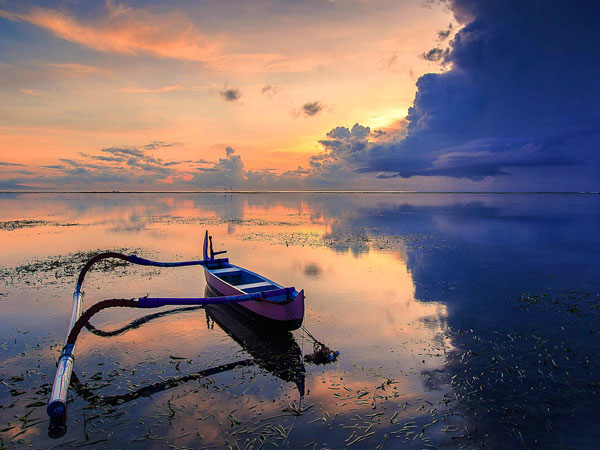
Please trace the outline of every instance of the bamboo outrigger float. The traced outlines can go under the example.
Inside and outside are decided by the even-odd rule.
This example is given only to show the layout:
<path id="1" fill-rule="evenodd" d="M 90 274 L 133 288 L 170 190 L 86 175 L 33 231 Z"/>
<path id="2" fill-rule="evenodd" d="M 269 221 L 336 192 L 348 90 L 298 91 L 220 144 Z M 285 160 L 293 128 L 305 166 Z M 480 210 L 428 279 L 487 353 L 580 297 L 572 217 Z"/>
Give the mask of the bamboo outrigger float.
<path id="1" fill-rule="evenodd" d="M 265 328 L 271 330 L 293 330 L 302 326 L 304 314 L 304 291 L 298 291 L 293 287 L 284 287 L 255 273 L 229 263 L 228 258 L 214 258 L 223 252 L 214 252 L 212 248 L 212 238 L 205 233 L 203 260 L 179 262 L 160 262 L 148 260 L 137 256 L 111 252 L 98 254 L 89 260 L 81 270 L 73 296 L 73 309 L 64 346 L 58 361 L 57 370 L 47 409 L 48 416 L 56 420 L 65 417 L 67 409 L 67 395 L 74 364 L 74 354 L 77 336 L 93 315 L 106 308 L 116 307 L 156 308 L 170 305 L 181 306 L 234 305 L 250 319 L 256 320 Z M 138 265 L 164 267 L 177 267 L 198 265 L 203 267 L 208 287 L 219 296 L 215 297 L 180 298 L 142 297 L 135 299 L 112 299 L 98 302 L 82 314 L 82 305 L 84 294 L 82 287 L 85 275 L 97 261 L 114 258 Z M 330 360 L 334 360 L 337 355 L 331 352 Z M 327 347 L 319 343 L 323 349 Z"/>

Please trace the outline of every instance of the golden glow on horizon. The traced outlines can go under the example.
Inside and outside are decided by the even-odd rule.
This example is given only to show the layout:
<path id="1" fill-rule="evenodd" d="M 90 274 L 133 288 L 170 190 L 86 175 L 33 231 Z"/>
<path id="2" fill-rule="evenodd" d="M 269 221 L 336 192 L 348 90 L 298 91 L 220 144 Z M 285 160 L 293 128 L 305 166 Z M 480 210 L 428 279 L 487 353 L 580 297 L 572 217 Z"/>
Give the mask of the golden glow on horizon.
<path id="1" fill-rule="evenodd" d="M 398 109 L 400 108 L 395 108 L 390 110 L 387 114 L 378 116 L 374 116 L 369 118 L 365 121 L 365 125 L 374 128 L 379 128 L 392 126 L 393 124 L 406 117 L 408 112 L 408 108 Z"/>
<path id="2" fill-rule="evenodd" d="M 155 178 L 165 181 L 188 178 L 197 166 L 191 161 L 218 161 L 230 145 L 242 159 L 245 170 L 269 169 L 276 173 L 309 167 L 310 157 L 323 151 L 318 142 L 335 126 L 351 127 L 355 123 L 374 128 L 391 127 L 405 116 L 414 96 L 417 76 L 440 69 L 419 56 L 436 44 L 436 31 L 446 27 L 452 17 L 441 8 L 423 8 L 419 0 L 399 3 L 379 0 L 366 3 L 345 2 L 323 6 L 323 14 L 307 16 L 301 5 L 293 5 L 288 13 L 239 8 L 228 16 L 226 5 L 207 12 L 202 6 L 136 7 L 111 1 L 86 16 L 64 8 L 0 9 L 0 21 L 17 28 L 26 38 L 34 33 L 47 33 L 47 41 L 12 50 L 21 53 L 19 60 L 0 61 L 5 83 L 0 88 L 0 101 L 10 107 L 2 113 L 0 133 L 0 162 L 25 165 L 21 166 L 0 166 L 0 181 L 10 178 L 16 167 L 32 173 L 31 184 L 38 175 L 58 174 L 58 170 L 42 167 L 62 165 L 61 159 L 82 162 L 83 155 L 102 156 L 101 149 L 108 147 L 140 147 L 156 141 L 181 143 L 176 147 L 148 152 L 150 157 L 181 164 L 170 166 L 182 172 L 178 175 L 171 173 Z M 312 102 L 319 106 L 314 114 L 303 107 Z M 215 28 L 210 12 L 218 16 L 220 26 Z M 51 43 L 53 52 L 43 51 Z"/>

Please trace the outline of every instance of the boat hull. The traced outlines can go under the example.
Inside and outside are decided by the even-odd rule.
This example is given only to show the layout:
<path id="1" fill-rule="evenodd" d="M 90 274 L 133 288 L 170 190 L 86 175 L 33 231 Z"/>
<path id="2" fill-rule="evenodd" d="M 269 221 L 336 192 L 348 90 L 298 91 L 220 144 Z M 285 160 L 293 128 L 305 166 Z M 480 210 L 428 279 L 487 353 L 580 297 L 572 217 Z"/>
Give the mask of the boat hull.
<path id="1" fill-rule="evenodd" d="M 284 303 L 278 303 L 261 300 L 256 301 L 254 300 L 233 305 L 238 311 L 244 314 L 250 319 L 266 327 L 267 330 L 285 330 L 289 331 L 297 329 L 302 325 L 304 314 L 304 291 L 296 292 L 291 301 Z M 245 293 L 245 292 L 223 281 L 217 276 L 204 267 L 204 272 L 207 285 L 215 295 L 220 296 L 240 295 Z"/>

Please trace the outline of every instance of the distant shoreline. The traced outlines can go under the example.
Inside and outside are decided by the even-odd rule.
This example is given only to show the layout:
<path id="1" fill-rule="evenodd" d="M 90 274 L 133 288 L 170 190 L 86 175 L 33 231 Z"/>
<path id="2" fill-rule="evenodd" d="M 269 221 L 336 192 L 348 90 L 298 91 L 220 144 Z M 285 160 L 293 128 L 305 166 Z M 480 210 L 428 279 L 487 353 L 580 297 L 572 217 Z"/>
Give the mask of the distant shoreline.
<path id="1" fill-rule="evenodd" d="M 513 192 L 509 191 L 412 191 L 390 190 L 267 190 L 263 191 L 259 190 L 211 190 L 177 191 L 147 191 L 135 190 L 127 191 L 123 190 L 99 191 L 50 190 L 0 190 L 0 194 L 406 194 L 468 194 L 489 195 L 493 194 L 498 195 L 599 195 L 600 192 L 591 191 L 587 192 L 565 191 L 517 191 Z"/>

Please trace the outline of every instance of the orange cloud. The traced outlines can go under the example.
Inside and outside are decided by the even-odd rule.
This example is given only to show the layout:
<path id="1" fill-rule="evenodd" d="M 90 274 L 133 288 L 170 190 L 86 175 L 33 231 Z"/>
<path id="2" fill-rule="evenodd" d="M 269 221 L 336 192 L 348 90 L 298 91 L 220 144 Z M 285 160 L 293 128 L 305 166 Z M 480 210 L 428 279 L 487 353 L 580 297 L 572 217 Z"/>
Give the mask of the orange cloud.
<path id="1" fill-rule="evenodd" d="M 107 16 L 99 20 L 87 22 L 81 21 L 64 11 L 44 8 L 35 8 L 27 13 L 16 13 L 0 10 L 0 16 L 13 21 L 25 21 L 45 29 L 62 39 L 104 52 L 128 54 L 146 53 L 161 57 L 199 61 L 205 61 L 216 56 L 222 44 L 203 35 L 187 17 L 181 13 L 173 12 L 158 16 L 140 9 L 135 9 L 123 4 L 115 4 L 111 1 L 107 1 Z"/>
<path id="2" fill-rule="evenodd" d="M 105 53 L 132 54 L 149 54 L 157 57 L 202 62 L 213 69 L 220 70 L 250 72 L 294 72 L 305 71 L 315 67 L 321 63 L 320 58 L 309 55 L 299 58 L 294 58 L 275 52 L 238 53 L 227 50 L 226 46 L 235 47 L 234 43 L 224 37 L 207 36 L 201 33 L 196 26 L 185 14 L 175 11 L 159 15 L 140 9 L 135 9 L 127 5 L 106 0 L 107 16 L 93 20 L 83 21 L 63 10 L 44 8 L 35 8 L 26 13 L 16 13 L 0 9 L 0 17 L 10 20 L 27 22 L 47 30 L 62 39 Z M 71 65 L 70 69 L 83 74 L 87 66 Z M 68 64 L 54 66 L 68 70 Z"/>
<path id="3" fill-rule="evenodd" d="M 63 71 L 72 76 L 76 76 L 76 77 L 88 75 L 93 73 L 97 73 L 100 71 L 97 67 L 75 63 L 46 63 L 45 65 L 49 67 Z"/>
<path id="4" fill-rule="evenodd" d="M 144 88 L 122 88 L 118 89 L 119 92 L 130 93 L 164 93 L 184 89 L 179 85 L 172 85 L 152 89 Z"/>
<path id="5" fill-rule="evenodd" d="M 33 90 L 29 89 L 19 89 L 20 92 L 28 95 L 35 96 L 39 96 L 39 93 Z"/>

